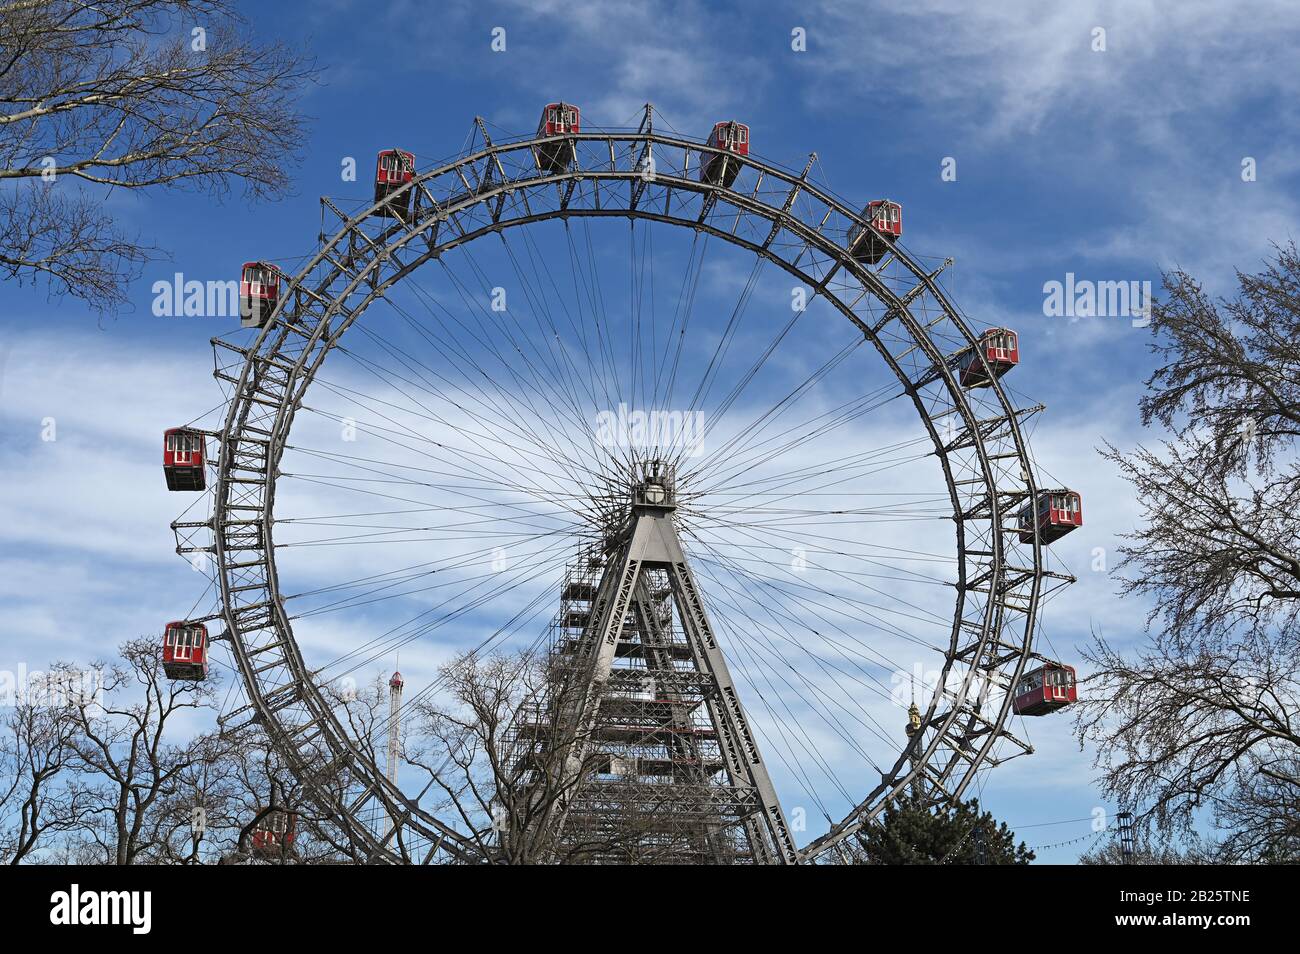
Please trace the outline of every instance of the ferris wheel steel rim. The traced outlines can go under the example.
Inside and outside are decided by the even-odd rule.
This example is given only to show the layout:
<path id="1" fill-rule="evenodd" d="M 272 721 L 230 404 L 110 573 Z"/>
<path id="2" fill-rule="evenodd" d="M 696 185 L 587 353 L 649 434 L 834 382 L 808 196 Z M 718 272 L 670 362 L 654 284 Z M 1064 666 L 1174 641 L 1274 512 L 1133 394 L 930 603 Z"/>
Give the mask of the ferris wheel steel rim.
<path id="1" fill-rule="evenodd" d="M 904 746 L 893 766 L 851 812 L 803 849 L 803 860 L 815 860 L 882 811 L 887 802 L 913 785 L 957 799 L 976 778 L 998 742 L 1008 740 L 1030 750 L 1006 730 L 1012 694 L 1005 691 L 991 719 L 969 704 L 979 691 L 973 673 L 1005 690 L 1016 681 L 1030 656 L 1044 570 L 1042 543 L 1021 544 L 1025 567 L 1007 564 L 1014 528 L 1006 519 L 1039 492 L 1017 410 L 995 377 L 986 392 L 998 415 L 984 417 L 960 383 L 952 356 L 934 341 L 930 332 L 943 320 L 973 348 L 978 339 L 929 273 L 898 244 L 889 252 L 915 283 L 899 295 L 873 267 L 858 261 L 840 239 L 848 227 L 871 228 L 857 212 L 806 178 L 749 156 L 726 155 L 757 178 L 751 193 L 691 179 L 691 158 L 722 153 L 694 140 L 644 130 L 525 138 L 485 146 L 417 176 L 395 194 L 412 196 L 410 222 L 372 217 L 381 202 L 352 217 L 321 200 L 341 225 L 287 285 L 272 314 L 247 349 L 216 339 L 213 344 L 244 355 L 240 373 L 222 378 L 235 385 L 221 432 L 211 531 L 226 631 L 250 703 L 241 712 L 261 723 L 312 799 L 339 822 L 373 860 L 430 861 L 440 848 L 457 860 L 479 860 L 471 839 L 408 799 L 361 750 L 330 709 L 299 650 L 279 590 L 273 534 L 276 477 L 293 418 L 325 357 L 355 320 L 392 285 L 440 254 L 491 234 L 555 219 L 619 217 L 695 229 L 766 259 L 807 285 L 862 331 L 904 387 L 935 448 L 953 508 L 957 553 L 954 617 L 941 675 L 923 717 L 921 740 Z M 525 160 L 519 177 L 507 176 L 506 163 L 558 138 L 573 142 L 573 161 L 562 171 L 541 174 Z M 351 779 L 346 793 L 329 792 L 307 745 L 323 746 Z M 682 173 L 646 172 L 642 160 L 656 151 L 680 150 Z M 375 805 L 398 821 L 386 835 L 362 819 L 362 809 Z M 902 328 L 914 344 L 897 356 L 880 337 L 886 327 Z M 765 242 L 738 234 L 742 216 L 771 224 Z M 815 226 L 795 212 L 796 197 L 810 198 L 825 214 Z M 676 194 L 684 195 L 683 212 L 699 197 L 700 215 L 694 220 L 668 214 Z M 786 233 L 804 246 L 793 262 L 784 259 L 774 240 Z M 854 308 L 867 298 L 885 309 L 874 329 Z M 781 206 L 769 203 L 759 189 L 766 180 L 788 187 Z M 987 595 L 977 623 L 964 617 L 972 592 Z M 920 300 L 940 309 L 940 316 L 924 323 L 911 312 Z M 927 371 L 909 376 L 900 359 L 922 354 Z M 954 475 L 962 464 L 978 471 L 979 492 Z M 434 191 L 445 178 L 464 183 L 444 201 Z M 960 661 L 967 671 L 956 694 L 949 691 L 949 676 Z M 940 435 L 939 417 L 957 418 L 956 436 Z M 713 215 L 725 205 L 736 222 L 729 232 Z M 823 258 L 816 272 L 799 267 L 808 251 Z M 925 401 L 937 393 L 950 401 L 941 415 Z M 251 564 L 227 558 L 260 550 L 264 560 Z M 264 473 L 259 481 L 241 474 L 256 472 L 260 446 Z M 666 193 L 661 214 L 646 197 Z M 554 190 L 557 203 L 528 203 Z M 607 162 L 583 166 L 583 158 L 608 155 Z M 526 214 L 503 218 L 502 213 L 521 204 Z M 836 276 L 851 277 L 842 299 Z M 1022 630 L 1018 640 L 1003 639 L 1011 627 Z M 285 714 L 291 709 L 305 717 L 291 723 Z M 1009 611 L 1020 615 L 1021 626 L 1007 622 Z M 988 522 L 983 535 L 967 526 Z M 988 445 L 1000 448 L 996 467 Z M 986 550 L 973 549 L 986 534 Z"/>

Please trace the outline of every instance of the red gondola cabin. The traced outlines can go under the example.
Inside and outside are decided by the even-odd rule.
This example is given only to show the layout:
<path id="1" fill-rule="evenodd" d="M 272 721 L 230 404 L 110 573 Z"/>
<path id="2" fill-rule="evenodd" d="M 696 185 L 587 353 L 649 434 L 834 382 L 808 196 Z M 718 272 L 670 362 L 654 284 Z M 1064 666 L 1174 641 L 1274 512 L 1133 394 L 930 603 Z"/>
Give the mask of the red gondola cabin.
<path id="1" fill-rule="evenodd" d="M 1018 363 L 1019 357 L 1017 332 L 1004 328 L 992 328 L 983 332 L 976 343 L 960 361 L 960 383 L 964 388 L 988 387 L 994 379 L 1000 378 Z"/>
<path id="2" fill-rule="evenodd" d="M 406 220 L 410 216 L 412 189 L 408 189 L 399 195 L 393 195 L 414 179 L 414 154 L 401 150 L 391 149 L 378 152 L 374 194 L 374 202 L 378 205 L 373 214 Z"/>
<path id="3" fill-rule="evenodd" d="M 749 127 L 741 122 L 726 121 L 715 124 L 707 142 L 708 147 L 724 150 L 723 154 L 707 153 L 703 155 L 700 172 L 700 181 L 729 188 L 734 182 L 741 164 L 725 153 L 743 156 L 749 155 Z"/>
<path id="4" fill-rule="evenodd" d="M 275 265 L 261 261 L 245 263 L 242 268 L 240 286 L 240 313 L 242 326 L 259 328 L 267 323 L 279 300 L 283 274 Z"/>
<path id="5" fill-rule="evenodd" d="M 1024 716 L 1039 716 L 1048 714 L 1077 701 L 1077 682 L 1074 667 L 1057 663 L 1048 663 L 1042 667 L 1022 675 L 1013 692 L 1013 707 L 1016 714 Z"/>
<path id="6" fill-rule="evenodd" d="M 167 488 L 171 491 L 201 491 L 205 489 L 205 449 L 204 438 L 201 432 L 187 428 L 174 428 L 165 431 L 163 464 Z"/>
<path id="7" fill-rule="evenodd" d="M 292 850 L 296 832 L 296 819 L 293 813 L 281 810 L 272 810 L 258 821 L 251 835 L 253 850 L 264 855 L 279 856 Z"/>
<path id="8" fill-rule="evenodd" d="M 543 109 L 537 132 L 537 138 L 566 136 L 580 132 L 580 108 L 574 105 L 559 102 L 547 104 Z M 538 168 L 547 173 L 553 174 L 563 171 L 572 163 L 575 155 L 573 140 L 561 139 L 554 142 L 540 144 L 534 147 L 534 154 Z"/>
<path id="9" fill-rule="evenodd" d="M 1027 503 L 1020 511 L 1018 517 L 1018 529 L 1021 543 L 1033 543 L 1036 529 L 1042 543 L 1051 543 L 1083 524 L 1080 495 L 1076 492 L 1066 489 L 1046 491 L 1040 491 L 1036 503 Z"/>
<path id="10" fill-rule="evenodd" d="M 850 228 L 848 238 L 850 251 L 857 260 L 873 265 L 879 262 L 902 234 L 901 205 L 887 199 L 870 201 L 862 213 L 862 217 L 871 223 L 872 228 L 859 228 L 856 224 Z"/>
<path id="11" fill-rule="evenodd" d="M 206 627 L 200 623 L 179 621 L 166 624 L 163 642 L 163 661 L 164 671 L 168 679 L 200 681 L 206 678 L 208 667 L 208 641 Z"/>

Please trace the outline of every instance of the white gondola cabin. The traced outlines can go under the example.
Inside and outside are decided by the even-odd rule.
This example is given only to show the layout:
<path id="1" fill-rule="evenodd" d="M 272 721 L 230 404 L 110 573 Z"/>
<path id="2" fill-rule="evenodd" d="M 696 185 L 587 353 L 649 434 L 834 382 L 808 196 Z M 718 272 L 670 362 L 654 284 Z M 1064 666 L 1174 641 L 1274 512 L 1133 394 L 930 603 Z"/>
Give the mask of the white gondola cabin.
<path id="1" fill-rule="evenodd" d="M 373 214 L 406 220 L 410 217 L 412 189 L 396 194 L 414 179 L 414 154 L 397 148 L 378 152 L 374 190 L 374 201 L 377 205 Z"/>
<path id="2" fill-rule="evenodd" d="M 984 331 L 976 343 L 962 358 L 960 364 L 960 383 L 964 388 L 986 387 L 1015 367 L 1019 360 L 1018 339 L 1016 332 L 1006 328 L 992 328 Z"/>
<path id="3" fill-rule="evenodd" d="M 241 326 L 259 328 L 265 325 L 278 304 L 282 285 L 283 273 L 273 264 L 263 261 L 245 262 L 241 270 L 240 293 L 240 304 Z"/>
<path id="4" fill-rule="evenodd" d="M 1033 543 L 1036 532 L 1042 543 L 1052 543 L 1083 524 L 1080 494 L 1068 489 L 1038 491 L 1037 500 L 1026 504 L 1018 513 L 1018 530 L 1021 543 Z"/>
<path id="5" fill-rule="evenodd" d="M 749 126 L 733 121 L 715 123 L 706 145 L 723 153 L 703 153 L 699 175 L 700 181 L 729 188 L 734 182 L 741 164 L 729 155 L 744 156 L 749 155 Z"/>
<path id="6" fill-rule="evenodd" d="M 202 491 L 206 488 L 205 471 L 205 444 L 203 434 L 195 429 L 181 427 L 165 430 L 164 435 L 164 446 L 163 463 L 166 485 L 169 491 Z"/>
<path id="7" fill-rule="evenodd" d="M 543 109 L 537 132 L 537 138 L 569 136 L 581 132 L 581 119 L 579 107 L 561 102 L 547 104 Z M 557 139 L 552 142 L 541 143 L 534 147 L 534 156 L 539 170 L 551 174 L 558 173 L 569 167 L 575 157 L 575 148 L 572 139 Z"/>
<path id="8" fill-rule="evenodd" d="M 170 679 L 179 680 L 201 681 L 205 679 L 208 671 L 208 639 L 206 627 L 202 623 L 179 621 L 168 623 L 165 627 L 162 658 L 165 675 Z"/>
<path id="9" fill-rule="evenodd" d="M 853 225 L 848 232 L 848 246 L 851 253 L 857 260 L 873 265 L 878 263 L 902 235 L 901 204 L 887 199 L 870 201 L 860 216 L 872 224 L 869 228 Z"/>
<path id="10" fill-rule="evenodd" d="M 1024 716 L 1042 716 L 1058 710 L 1077 701 L 1077 680 L 1074 668 L 1064 664 L 1049 662 L 1040 668 L 1024 673 L 1017 683 L 1013 693 L 1013 707 L 1016 714 Z"/>

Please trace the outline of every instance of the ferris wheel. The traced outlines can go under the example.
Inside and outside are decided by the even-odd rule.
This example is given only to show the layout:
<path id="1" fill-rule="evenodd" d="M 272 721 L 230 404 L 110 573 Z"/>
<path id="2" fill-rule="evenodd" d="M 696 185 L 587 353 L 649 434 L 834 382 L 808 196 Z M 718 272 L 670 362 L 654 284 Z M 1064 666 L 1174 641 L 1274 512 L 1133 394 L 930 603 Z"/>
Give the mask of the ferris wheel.
<path id="1" fill-rule="evenodd" d="M 992 767 L 1032 751 L 1022 723 L 1075 700 L 1074 669 L 1034 652 L 1041 601 L 1071 580 L 1048 546 L 1083 522 L 1078 493 L 1039 484 L 1025 433 L 1042 405 L 1019 404 L 1003 379 L 1021 360 L 1015 331 L 972 327 L 943 290 L 950 261 L 928 260 L 903 246 L 903 206 L 882 197 L 851 207 L 817 181 L 815 153 L 800 172 L 757 158 L 745 123 L 720 121 L 702 141 L 669 130 L 649 105 L 637 128 L 592 129 L 573 103 L 547 103 L 534 136 L 493 136 L 483 119 L 461 154 L 432 164 L 399 147 L 380 151 L 366 200 L 323 199 L 319 248 L 296 269 L 263 260 L 245 263 L 239 288 L 244 328 L 214 342 L 215 375 L 229 397 L 218 425 L 175 427 L 164 436 L 168 488 L 210 493 L 210 517 L 175 521 L 178 553 L 210 559 L 216 598 L 212 614 L 167 624 L 163 660 L 173 678 L 202 678 L 224 647 L 246 698 L 223 721 L 259 723 L 309 795 L 376 862 L 486 861 L 477 824 L 402 786 L 339 714 L 326 686 L 402 657 L 410 703 L 439 693 L 438 663 L 454 651 L 538 653 L 583 688 L 569 712 L 588 759 L 562 814 L 567 831 L 583 831 L 623 792 L 706 833 L 683 859 L 795 863 L 829 858 L 901 795 L 943 805 L 979 787 Z"/>

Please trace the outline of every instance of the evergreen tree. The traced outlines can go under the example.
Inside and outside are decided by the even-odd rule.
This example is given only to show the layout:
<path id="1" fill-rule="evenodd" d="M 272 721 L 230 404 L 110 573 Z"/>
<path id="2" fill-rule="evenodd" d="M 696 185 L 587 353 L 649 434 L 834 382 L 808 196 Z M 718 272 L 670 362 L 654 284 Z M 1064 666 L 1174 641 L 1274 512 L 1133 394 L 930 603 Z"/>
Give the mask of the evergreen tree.
<path id="1" fill-rule="evenodd" d="M 1022 842 L 1017 845 L 1014 832 L 1003 822 L 997 821 L 990 812 L 982 811 L 977 800 L 964 801 L 955 806 L 940 808 L 929 807 L 915 797 L 909 796 L 892 802 L 887 808 L 880 822 L 869 826 L 860 833 L 856 848 L 851 851 L 852 863 L 881 865 L 976 864 L 1027 864 L 1035 858 L 1034 853 Z"/>

